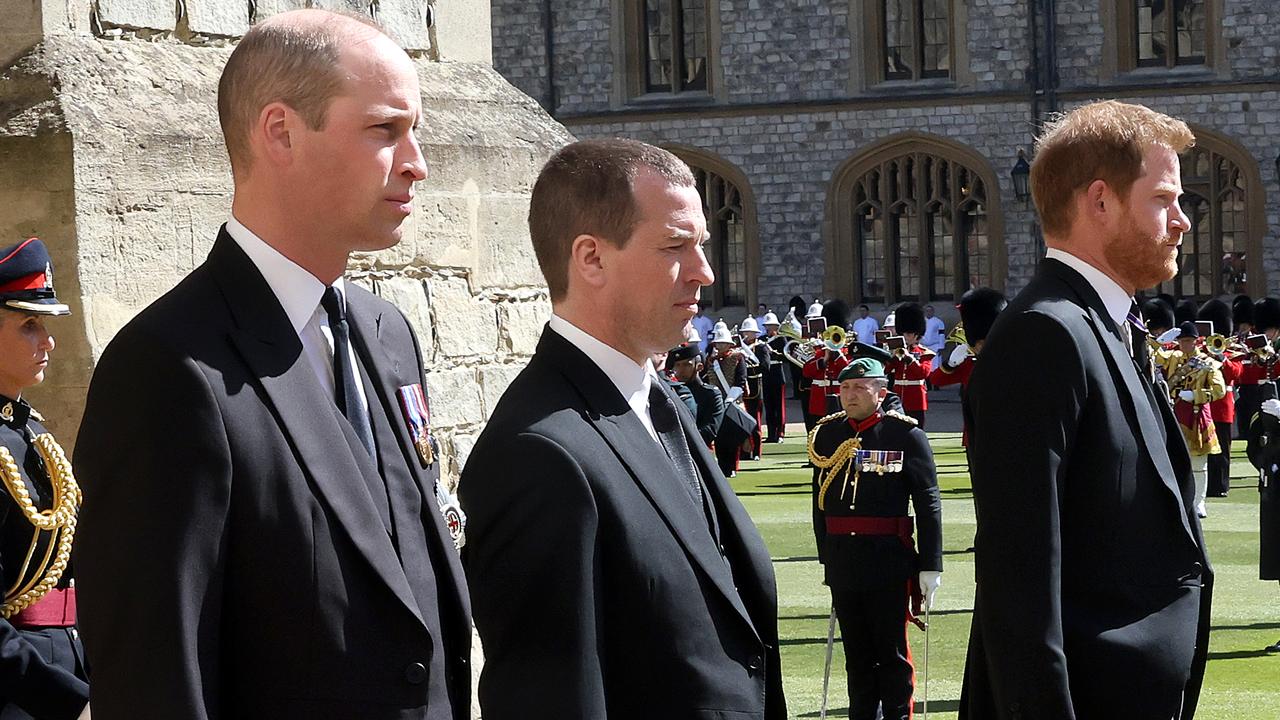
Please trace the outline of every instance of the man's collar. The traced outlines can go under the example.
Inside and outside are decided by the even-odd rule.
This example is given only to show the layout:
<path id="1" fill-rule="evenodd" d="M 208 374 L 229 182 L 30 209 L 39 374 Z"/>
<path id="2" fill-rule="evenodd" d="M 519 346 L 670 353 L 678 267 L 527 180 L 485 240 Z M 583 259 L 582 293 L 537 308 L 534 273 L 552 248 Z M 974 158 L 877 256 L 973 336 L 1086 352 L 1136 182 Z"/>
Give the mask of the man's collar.
<path id="1" fill-rule="evenodd" d="M 582 352 L 608 376 L 625 398 L 640 390 L 647 392 L 650 384 L 658 376 L 649 361 L 640 364 L 556 314 L 553 313 L 548 323 L 549 327 Z"/>
<path id="2" fill-rule="evenodd" d="M 32 412 L 30 406 L 20 399 L 14 399 L 0 394 L 0 424 L 20 429 L 26 426 Z"/>
<path id="3" fill-rule="evenodd" d="M 1086 261 L 1064 250 L 1056 248 L 1047 248 L 1046 258 L 1063 263 L 1082 276 L 1097 293 L 1108 314 L 1118 328 L 1124 324 L 1134 301 L 1131 295 L 1106 274 Z"/>
<path id="4" fill-rule="evenodd" d="M 227 233 L 246 254 L 262 275 L 284 310 L 294 331 L 300 334 L 316 311 L 326 286 L 308 271 L 295 263 L 263 240 L 232 216 L 226 223 Z M 341 276 L 332 283 L 345 300 L 345 287 Z"/>
<path id="5" fill-rule="evenodd" d="M 862 420 L 856 420 L 852 418 L 847 418 L 849 424 L 856 433 L 864 432 L 878 423 L 883 418 L 883 412 L 878 408 L 874 413 Z"/>

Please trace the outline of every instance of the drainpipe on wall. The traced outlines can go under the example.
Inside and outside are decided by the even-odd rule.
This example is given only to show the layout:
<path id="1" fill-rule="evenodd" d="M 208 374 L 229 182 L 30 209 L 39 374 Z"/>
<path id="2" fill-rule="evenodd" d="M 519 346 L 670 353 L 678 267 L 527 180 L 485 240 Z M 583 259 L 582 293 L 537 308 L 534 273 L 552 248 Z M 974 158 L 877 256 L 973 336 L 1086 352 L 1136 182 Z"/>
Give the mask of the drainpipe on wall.
<path id="1" fill-rule="evenodd" d="M 555 117 L 558 100 L 555 80 L 554 61 L 554 18 L 551 4 L 552 0 L 542 0 L 542 19 L 544 27 L 545 64 L 547 76 L 547 88 L 544 106 L 548 113 Z"/>

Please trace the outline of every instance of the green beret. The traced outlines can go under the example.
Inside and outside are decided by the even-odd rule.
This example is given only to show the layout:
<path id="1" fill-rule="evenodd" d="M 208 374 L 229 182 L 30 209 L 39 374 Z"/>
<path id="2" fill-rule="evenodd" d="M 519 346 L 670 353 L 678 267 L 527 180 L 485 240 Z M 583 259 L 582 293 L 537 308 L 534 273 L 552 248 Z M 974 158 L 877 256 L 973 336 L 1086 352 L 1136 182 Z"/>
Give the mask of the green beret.
<path id="1" fill-rule="evenodd" d="M 867 357 L 859 357 L 848 364 L 841 372 L 838 377 L 839 382 L 852 379 L 882 379 L 886 378 L 884 365 L 878 360 Z"/>
<path id="2" fill-rule="evenodd" d="M 886 364 L 894 360 L 893 354 L 880 347 L 859 341 L 850 343 L 846 347 L 846 352 L 850 359 L 867 358 L 874 359 Z"/>

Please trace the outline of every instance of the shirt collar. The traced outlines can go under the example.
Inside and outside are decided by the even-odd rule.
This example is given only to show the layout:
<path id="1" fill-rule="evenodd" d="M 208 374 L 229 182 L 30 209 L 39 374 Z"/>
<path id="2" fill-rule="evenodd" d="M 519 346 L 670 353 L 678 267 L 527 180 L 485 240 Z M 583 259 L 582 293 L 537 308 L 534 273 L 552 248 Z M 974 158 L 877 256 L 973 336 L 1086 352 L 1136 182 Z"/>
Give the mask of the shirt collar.
<path id="1" fill-rule="evenodd" d="M 284 310 L 293 328 L 299 335 L 315 313 L 326 286 L 313 275 L 276 250 L 233 217 L 226 224 L 227 233 L 242 249 L 261 273 Z M 345 289 L 343 280 L 340 276 L 333 284 L 345 301 Z"/>
<path id="2" fill-rule="evenodd" d="M 1077 272 L 1089 283 L 1098 294 L 1104 305 L 1108 315 L 1118 328 L 1124 324 L 1134 301 L 1133 297 L 1129 294 L 1112 279 L 1092 265 L 1064 250 L 1056 248 L 1047 248 L 1046 257 L 1061 262 Z"/>
<path id="3" fill-rule="evenodd" d="M 0 394 L 0 425 L 7 425 L 19 429 L 25 427 L 32 414 L 32 410 L 28 404 L 20 399 L 13 399 Z"/>
<path id="4" fill-rule="evenodd" d="M 651 363 L 647 361 L 642 364 L 637 364 L 630 358 L 570 323 L 558 315 L 553 313 L 548 323 L 549 327 L 581 351 L 600 368 L 616 387 L 624 398 L 629 399 L 637 393 L 643 392 L 647 402 L 647 395 L 656 374 Z"/>
<path id="5" fill-rule="evenodd" d="M 871 415 L 861 421 L 851 418 L 847 418 L 849 424 L 856 433 L 860 433 L 869 429 L 878 423 L 883 416 L 882 410 L 878 410 Z"/>

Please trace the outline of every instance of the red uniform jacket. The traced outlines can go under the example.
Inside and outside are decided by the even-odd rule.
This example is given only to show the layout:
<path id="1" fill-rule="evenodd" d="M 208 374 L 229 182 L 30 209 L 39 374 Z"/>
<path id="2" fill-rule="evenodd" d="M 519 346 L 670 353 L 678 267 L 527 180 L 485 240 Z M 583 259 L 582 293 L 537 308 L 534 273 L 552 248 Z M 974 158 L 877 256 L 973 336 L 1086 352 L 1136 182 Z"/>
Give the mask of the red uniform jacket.
<path id="1" fill-rule="evenodd" d="M 1260 364 L 1251 358 L 1247 358 L 1242 361 L 1243 370 L 1236 384 L 1241 385 L 1255 385 L 1263 381 L 1280 379 L 1280 362 L 1269 365 Z"/>
<path id="2" fill-rule="evenodd" d="M 1221 371 L 1227 392 L 1222 399 L 1210 403 L 1212 419 L 1216 423 L 1235 423 L 1235 399 L 1232 387 L 1240 380 L 1244 371 L 1244 364 L 1239 360 L 1224 360 L 1221 367 Z"/>
<path id="3" fill-rule="evenodd" d="M 940 387 L 959 383 L 966 388 L 974 367 L 974 358 L 970 355 L 960 365 L 953 368 L 947 366 L 945 362 L 940 362 L 938 366 L 931 371 L 928 377 L 929 382 Z"/>
<path id="4" fill-rule="evenodd" d="M 911 362 L 905 359 L 892 361 L 887 368 L 894 381 L 893 391 L 900 396 L 905 411 L 927 411 L 927 394 L 925 384 L 932 368 L 932 354 L 925 356 L 925 349 L 919 346 L 909 349 L 918 362 Z"/>
<path id="5" fill-rule="evenodd" d="M 838 375 L 849 363 L 848 358 L 841 353 L 831 353 L 823 349 L 801 369 L 803 376 L 812 380 L 809 392 L 809 411 L 811 415 L 822 416 L 827 415 L 827 395 L 838 396 L 839 388 Z M 826 357 L 825 367 L 819 369 L 819 361 Z"/>

